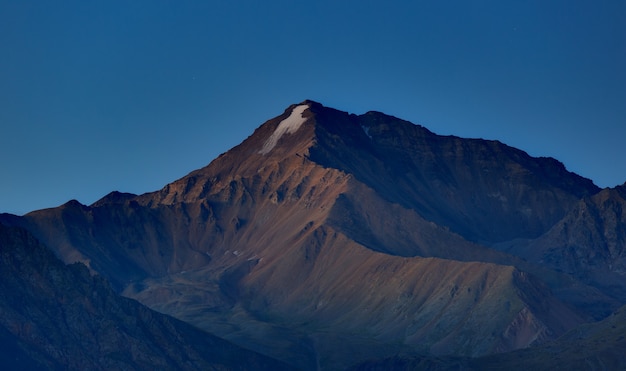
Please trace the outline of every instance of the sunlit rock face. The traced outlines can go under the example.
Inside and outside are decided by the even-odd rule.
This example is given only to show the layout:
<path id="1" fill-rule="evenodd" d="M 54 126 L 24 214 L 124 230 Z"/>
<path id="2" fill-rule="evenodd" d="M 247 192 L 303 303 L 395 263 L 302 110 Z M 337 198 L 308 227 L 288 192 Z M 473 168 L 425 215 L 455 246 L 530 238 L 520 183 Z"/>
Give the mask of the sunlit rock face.
<path id="1" fill-rule="evenodd" d="M 21 218 L 4 216 L 3 221 L 28 228 L 67 262 L 81 261 L 108 279 L 119 293 L 248 348 L 304 369 L 341 369 L 372 358 L 384 358 L 395 354 L 475 357 L 523 348 L 552 340 L 586 321 L 603 318 L 626 301 L 626 295 L 612 282 L 583 279 L 584 267 L 565 263 L 568 269 L 530 256 L 554 255 L 551 248 L 567 257 L 551 235 L 585 203 L 605 205 L 603 193 L 592 182 L 566 170 L 558 160 L 534 157 L 499 142 L 437 135 L 423 127 L 377 112 L 354 115 L 307 101 L 287 107 L 284 113 L 264 123 L 251 136 L 204 167 L 156 191 L 140 195 L 113 193 L 88 207 L 73 201 L 54 209 L 36 211 Z M 603 262 L 620 267 L 617 251 L 623 251 L 622 222 L 616 211 L 597 217 L 615 233 Z M 599 245 L 585 242 L 586 254 L 597 256 Z"/>

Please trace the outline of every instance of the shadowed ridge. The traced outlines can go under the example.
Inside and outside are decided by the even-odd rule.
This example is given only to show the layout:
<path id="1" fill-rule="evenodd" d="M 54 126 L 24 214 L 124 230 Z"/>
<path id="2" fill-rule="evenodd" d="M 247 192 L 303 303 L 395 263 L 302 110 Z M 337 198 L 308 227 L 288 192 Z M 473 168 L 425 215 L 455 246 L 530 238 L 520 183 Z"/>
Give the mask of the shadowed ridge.
<path id="1" fill-rule="evenodd" d="M 589 283 L 602 287 L 613 296 L 622 300 L 626 299 L 626 185 L 613 188 L 607 188 L 594 195 L 580 200 L 575 207 L 546 233 L 537 239 L 513 246 L 510 251 L 532 262 L 538 262 L 554 269 L 572 274 Z"/>
<path id="2" fill-rule="evenodd" d="M 488 356 L 475 358 L 419 356 L 404 356 L 400 355 L 378 360 L 373 359 L 349 367 L 350 371 L 418 370 L 443 371 L 517 370 L 524 371 L 529 369 L 543 371 L 566 369 L 605 370 L 621 370 L 626 368 L 626 358 L 622 355 L 626 345 L 626 307 L 622 307 L 605 319 L 595 323 L 581 325 L 571 330 L 555 340 L 545 344 L 511 352 Z"/>
<path id="3" fill-rule="evenodd" d="M 426 219 L 447 227 L 469 240 L 489 244 L 519 238 L 534 238 L 545 232 L 557 221 L 583 196 L 597 193 L 599 189 L 589 180 L 567 171 L 559 161 L 546 158 L 534 158 L 521 151 L 498 142 L 479 139 L 464 139 L 452 136 L 439 136 L 420 126 L 383 114 L 372 112 L 359 116 L 328 110 L 317 114 L 317 141 L 310 151 L 310 158 L 324 166 L 336 168 L 353 175 L 389 201 L 417 211 Z"/>
<path id="4" fill-rule="evenodd" d="M 182 370 L 213 369 L 290 369 L 287 365 L 233 345 L 178 320 L 152 311 L 133 300 L 117 296 L 103 278 L 92 276 L 82 264 L 65 265 L 23 229 L 0 226 L 0 293 L 3 299 L 0 305 L 0 339 L 9 340 L 15 351 L 10 357 L 3 346 L 0 355 L 7 363 L 3 366 L 18 369 L 32 366 L 36 369 L 102 370 L 107 369 L 178 369 Z"/>
<path id="5" fill-rule="evenodd" d="M 626 347 L 626 306 L 623 306 L 605 319 L 599 322 L 583 325 L 571 330 L 556 340 L 540 346 L 528 348 L 505 354 L 484 357 L 468 362 L 470 369 L 494 369 L 521 370 L 588 369 L 596 369 L 619 370 L 626 368 L 626 359 L 623 352 Z"/>
<path id="6" fill-rule="evenodd" d="M 99 207 L 103 206 L 107 204 L 122 204 L 138 196 L 135 194 L 123 192 L 113 191 L 103 197 L 89 206 L 94 207 Z"/>

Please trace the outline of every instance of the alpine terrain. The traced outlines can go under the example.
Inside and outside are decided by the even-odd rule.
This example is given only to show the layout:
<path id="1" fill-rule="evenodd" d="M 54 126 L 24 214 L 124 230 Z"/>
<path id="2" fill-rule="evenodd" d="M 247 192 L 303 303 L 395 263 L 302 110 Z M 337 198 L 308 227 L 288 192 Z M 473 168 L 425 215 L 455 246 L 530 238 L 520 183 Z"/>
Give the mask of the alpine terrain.
<path id="1" fill-rule="evenodd" d="M 93 287 L 45 303 L 63 312 L 80 305 L 104 316 L 113 310 L 103 299 L 116 295 L 115 316 L 104 323 L 96 318 L 81 319 L 86 325 L 72 331 L 81 334 L 107 325 L 144 328 L 136 346 L 167 347 L 162 336 L 143 326 L 143 321 L 167 321 L 169 331 L 188 331 L 242 354 L 240 369 L 254 369 L 270 363 L 304 370 L 369 369 L 508 369 L 528 364 L 537 369 L 554 369 L 556 360 L 576 359 L 576 365 L 624 367 L 624 310 L 626 303 L 626 186 L 600 190 L 593 182 L 569 171 L 556 159 L 535 157 L 497 141 L 438 135 L 421 126 L 377 112 L 354 115 L 307 101 L 288 107 L 284 113 L 260 126 L 251 136 L 207 165 L 155 192 L 139 195 L 113 192 L 88 207 L 74 200 L 56 208 L 35 211 L 23 216 L 0 215 L 2 225 L 26 230 L 70 267 L 63 268 Z M 3 306 L 3 336 L 27 345 L 39 309 L 8 318 Z M 12 272 L 16 284 L 2 286 L 0 294 L 6 297 L 38 276 L 15 263 L 1 267 Z M 60 279 L 22 289 L 39 297 L 72 285 Z M 187 347 L 181 334 L 176 354 L 199 363 L 207 360 L 198 347 Z M 40 363 L 52 359 L 63 367 L 82 368 L 70 358 L 59 360 L 48 353 L 47 358 L 28 358 Z M 84 347 L 107 348 L 116 335 L 106 333 Z M 3 238 L 2 255 L 39 254 L 44 252 L 12 252 Z M 62 349 L 66 344 L 52 337 L 47 346 Z M 45 332 L 68 331 L 49 325 Z M 34 266 L 48 266 L 51 257 Z M 223 360 L 224 368 L 237 368 Z M 139 303 L 166 316 L 150 312 Z"/>

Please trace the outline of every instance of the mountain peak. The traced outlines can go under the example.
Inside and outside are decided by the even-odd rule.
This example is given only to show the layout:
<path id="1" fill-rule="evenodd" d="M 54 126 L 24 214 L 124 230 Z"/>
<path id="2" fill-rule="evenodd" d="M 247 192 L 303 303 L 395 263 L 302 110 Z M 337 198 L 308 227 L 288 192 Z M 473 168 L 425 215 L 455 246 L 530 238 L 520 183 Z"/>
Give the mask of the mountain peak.
<path id="1" fill-rule="evenodd" d="M 340 136 L 349 136 L 353 135 L 352 130 L 362 131 L 356 121 L 352 119 L 358 116 L 321 105 L 323 104 L 308 99 L 298 104 L 292 104 L 280 115 L 275 118 L 268 121 L 260 128 L 269 127 L 265 130 L 259 131 L 259 136 L 267 136 L 263 143 L 262 147 L 257 152 L 262 155 L 267 155 L 283 140 L 291 146 L 295 145 L 298 138 L 307 140 L 307 143 L 311 144 L 310 138 L 315 137 L 319 137 L 319 131 L 316 126 L 320 125 L 331 132 Z M 315 124 L 316 130 L 301 134 L 302 128 L 307 122 L 311 122 Z M 297 132 L 300 135 L 294 136 Z"/>
<path id="2" fill-rule="evenodd" d="M 265 142 L 262 148 L 259 152 L 261 154 L 266 154 L 272 150 L 276 145 L 279 139 L 285 134 L 291 134 L 297 132 L 301 125 L 308 120 L 308 116 L 305 116 L 305 111 L 310 108 L 309 104 L 301 104 L 292 108 L 289 116 L 282 120 L 269 138 Z"/>
<path id="3" fill-rule="evenodd" d="M 310 99 L 297 104 L 292 104 L 280 115 L 267 121 L 242 143 L 218 158 L 209 165 L 168 186 L 161 192 L 168 203 L 183 197 L 188 201 L 207 194 L 209 188 L 216 182 L 224 183 L 258 176 L 266 169 L 275 169 L 282 179 L 306 164 L 340 171 L 373 189 L 388 201 L 416 210 L 426 219 L 445 226 L 472 241 L 492 244 L 516 238 L 533 238 L 539 236 L 560 219 L 579 198 L 599 191 L 591 181 L 569 172 L 556 160 L 532 157 L 525 152 L 496 141 L 437 135 L 424 127 L 380 112 L 372 111 L 358 115 L 330 108 Z"/>
<path id="4" fill-rule="evenodd" d="M 303 369 L 342 369 L 366 357 L 379 357 L 406 352 L 439 355 L 473 356 L 519 348 L 557 336 L 582 321 L 577 312 L 596 319 L 626 301 L 623 276 L 624 236 L 624 199 L 618 189 L 601 192 L 592 182 L 566 170 L 557 160 L 535 157 L 496 141 L 436 135 L 423 127 L 383 113 L 349 114 L 309 100 L 289 106 L 283 113 L 259 126 L 251 136 L 206 166 L 154 192 L 138 195 L 112 193 L 89 207 L 73 201 L 61 207 L 12 218 L 0 216 L 0 221 L 27 227 L 67 262 L 84 261 L 126 296 L 202 327 L 252 350 L 258 350 Z M 571 277 L 546 261 L 526 258 L 517 246 L 542 254 L 556 246 L 574 261 Z M 613 268 L 616 279 L 590 282 L 588 272 L 600 272 L 598 262 Z M 527 243 L 545 241 L 547 249 Z"/>

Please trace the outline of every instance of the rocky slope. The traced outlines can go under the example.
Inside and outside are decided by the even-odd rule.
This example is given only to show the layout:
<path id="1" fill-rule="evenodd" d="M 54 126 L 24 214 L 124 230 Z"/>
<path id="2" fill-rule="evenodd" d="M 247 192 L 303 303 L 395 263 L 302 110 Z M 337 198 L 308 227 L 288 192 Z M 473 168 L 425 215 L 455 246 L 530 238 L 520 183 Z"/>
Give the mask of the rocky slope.
<path id="1" fill-rule="evenodd" d="M 561 271 L 577 275 L 583 280 L 605 288 L 610 291 L 616 296 L 626 296 L 626 286 L 624 279 L 626 272 L 626 186 L 622 185 L 614 188 L 603 190 L 597 194 L 583 199 L 562 219 L 557 223 L 546 233 L 539 238 L 525 243 L 521 243 L 512 249 L 515 253 L 531 261 L 535 261 Z"/>
<path id="2" fill-rule="evenodd" d="M 589 180 L 567 171 L 561 163 L 551 158 L 533 158 L 524 152 L 495 141 L 436 135 L 425 128 L 378 112 L 370 112 L 360 116 L 350 115 L 325 108 L 316 116 L 318 144 L 311 149 L 311 158 L 326 166 L 337 168 L 352 174 L 387 200 L 415 210 L 426 219 L 449 228 L 467 239 L 489 244 L 516 238 L 530 238 L 540 236 L 557 221 L 583 196 L 596 193 L 600 190 Z"/>
<path id="3" fill-rule="evenodd" d="M 432 357 L 428 356 L 414 357 L 396 356 L 381 360 L 372 360 L 350 367 L 351 371 L 414 370 L 448 371 L 457 370 L 471 371 L 476 370 L 551 370 L 560 369 L 583 370 L 621 370 L 626 368 L 626 358 L 624 358 L 624 349 L 626 349 L 626 307 L 622 307 L 610 316 L 600 322 L 582 325 L 568 332 L 558 339 L 542 345 L 507 353 L 477 358 Z"/>
<path id="4" fill-rule="evenodd" d="M 346 367 L 374 356 L 381 358 L 393 354 L 478 356 L 522 348 L 553 339 L 589 319 L 598 318 L 626 302 L 626 294 L 580 277 L 587 265 L 559 272 L 554 265 L 528 258 L 556 245 L 540 243 L 585 200 L 599 200 L 603 193 L 590 181 L 568 171 L 555 159 L 537 158 L 498 142 L 437 135 L 420 126 L 376 112 L 355 116 L 307 100 L 262 125 L 249 138 L 208 165 L 154 192 L 137 196 L 114 192 L 89 207 L 73 201 L 57 208 L 37 211 L 23 217 L 1 216 L 4 222 L 25 227 L 52 248 L 66 263 L 81 261 L 111 281 L 115 289 L 143 303 L 237 343 L 305 369 Z M 616 237 L 613 250 L 623 249 L 623 241 Z M 605 263 L 616 264 L 616 255 L 606 255 Z M 614 219 L 617 232 L 623 227 L 622 219 Z"/>
<path id="5" fill-rule="evenodd" d="M 61 370 L 109 370 L 114 369 L 137 370 L 159 369 L 166 370 L 287 369 L 286 365 L 247 350 L 242 349 L 182 322 L 155 312 L 130 299 L 119 297 L 101 277 L 92 276 L 80 262 L 67 266 L 24 230 L 6 227 L 0 224 L 0 325 L 0 361 L 5 368 L 16 370 L 56 369 Z"/>
<path id="6" fill-rule="evenodd" d="M 619 370 L 626 369 L 626 359 L 623 354 L 626 347 L 626 307 L 622 307 L 605 319 L 597 323 L 586 324 L 578 327 L 568 332 L 557 340 L 540 346 L 500 355 L 491 356 L 469 362 L 476 369 L 493 369 L 497 368 L 511 370 L 552 370 L 557 369 L 600 370 Z"/>

